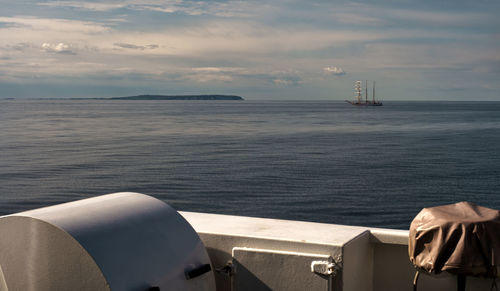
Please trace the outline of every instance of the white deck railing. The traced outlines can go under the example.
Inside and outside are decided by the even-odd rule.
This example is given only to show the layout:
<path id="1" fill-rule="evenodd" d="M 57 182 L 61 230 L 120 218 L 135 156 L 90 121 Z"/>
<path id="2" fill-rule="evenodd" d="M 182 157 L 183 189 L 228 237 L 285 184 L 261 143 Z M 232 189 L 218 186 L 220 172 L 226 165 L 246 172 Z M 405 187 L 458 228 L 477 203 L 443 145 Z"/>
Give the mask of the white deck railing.
<path id="1" fill-rule="evenodd" d="M 217 290 L 223 291 L 258 290 L 296 290 L 391 291 L 412 290 L 412 282 L 415 271 L 408 258 L 408 231 L 282 220 L 187 212 L 180 212 L 196 230 L 208 250 L 214 267 L 221 270 L 216 274 Z M 435 291 L 456 290 L 456 277 L 449 275 L 437 276 L 420 276 L 418 290 Z M 334 275 L 321 275 L 311 272 L 310 265 L 312 261 L 326 261 L 330 258 L 334 266 L 340 268 Z M 467 277 L 467 290 L 490 290 L 492 280 L 488 279 Z M 227 276 L 228 267 L 223 268 L 229 262 L 233 263 L 233 276 Z"/>

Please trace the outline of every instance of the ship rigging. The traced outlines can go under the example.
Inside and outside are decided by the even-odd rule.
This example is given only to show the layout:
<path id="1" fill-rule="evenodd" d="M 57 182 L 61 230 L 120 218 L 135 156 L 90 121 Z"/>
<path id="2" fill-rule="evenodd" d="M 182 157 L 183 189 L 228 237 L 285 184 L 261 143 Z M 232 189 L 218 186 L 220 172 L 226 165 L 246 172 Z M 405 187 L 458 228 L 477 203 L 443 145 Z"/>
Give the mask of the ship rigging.
<path id="1" fill-rule="evenodd" d="M 363 101 L 362 86 L 362 81 L 358 80 L 355 83 L 354 87 L 355 97 L 356 99 L 353 101 L 347 100 L 345 101 L 353 105 L 360 106 L 381 106 L 383 105 L 381 101 L 376 101 L 375 96 L 375 81 L 373 81 L 373 87 L 372 100 L 368 100 L 368 82 L 366 79 L 364 88 L 365 90 L 364 99 Z"/>

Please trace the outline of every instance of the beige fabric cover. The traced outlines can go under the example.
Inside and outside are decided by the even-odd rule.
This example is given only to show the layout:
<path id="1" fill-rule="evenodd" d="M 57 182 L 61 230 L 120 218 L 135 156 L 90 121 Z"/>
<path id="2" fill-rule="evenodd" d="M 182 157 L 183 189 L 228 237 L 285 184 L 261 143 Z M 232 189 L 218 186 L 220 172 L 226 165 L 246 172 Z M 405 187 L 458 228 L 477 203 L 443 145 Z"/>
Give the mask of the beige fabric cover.
<path id="1" fill-rule="evenodd" d="M 409 256 L 411 261 L 416 267 L 429 273 L 437 274 L 445 271 L 456 274 L 497 277 L 500 273 L 500 211 L 476 205 L 469 202 L 460 202 L 454 204 L 422 209 L 412 222 L 410 227 L 409 244 Z"/>

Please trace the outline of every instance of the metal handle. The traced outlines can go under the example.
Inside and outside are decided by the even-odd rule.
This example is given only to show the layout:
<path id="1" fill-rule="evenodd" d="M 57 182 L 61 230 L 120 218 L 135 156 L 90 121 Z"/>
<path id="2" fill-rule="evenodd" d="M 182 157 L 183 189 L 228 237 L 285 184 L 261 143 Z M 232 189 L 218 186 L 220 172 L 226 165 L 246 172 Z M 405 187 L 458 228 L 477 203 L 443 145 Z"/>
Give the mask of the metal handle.
<path id="1" fill-rule="evenodd" d="M 187 271 L 186 269 L 185 275 L 187 280 L 195 278 L 200 276 L 212 270 L 210 264 L 204 264 L 194 269 Z"/>

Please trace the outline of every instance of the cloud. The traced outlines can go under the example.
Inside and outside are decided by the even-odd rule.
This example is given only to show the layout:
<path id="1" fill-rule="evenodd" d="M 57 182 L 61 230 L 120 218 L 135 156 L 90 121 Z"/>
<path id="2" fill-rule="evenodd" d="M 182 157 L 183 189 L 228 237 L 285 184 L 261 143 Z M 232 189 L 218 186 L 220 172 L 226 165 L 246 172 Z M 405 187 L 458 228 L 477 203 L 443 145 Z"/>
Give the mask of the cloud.
<path id="1" fill-rule="evenodd" d="M 331 66 L 323 68 L 323 72 L 326 74 L 339 76 L 344 75 L 347 73 L 340 67 Z"/>
<path id="2" fill-rule="evenodd" d="M 183 79 L 191 81 L 200 82 L 198 83 L 217 82 L 229 82 L 233 81 L 233 77 L 231 75 L 221 74 L 204 74 L 194 73 L 196 74 L 187 75 L 183 77 Z"/>
<path id="3" fill-rule="evenodd" d="M 241 77 L 245 75 L 245 70 L 241 68 L 231 67 L 196 67 L 185 73 L 181 75 L 183 79 L 203 83 L 215 81 L 218 82 L 230 82 L 237 78 Z"/>
<path id="4" fill-rule="evenodd" d="M 298 71 L 291 70 L 287 70 L 285 71 L 281 71 L 273 72 L 272 77 L 271 75 L 271 80 L 273 84 L 279 87 L 298 86 L 304 82 L 300 76 Z"/>
<path id="5" fill-rule="evenodd" d="M 54 44 L 50 43 L 43 43 L 42 45 L 42 49 L 47 52 L 53 53 L 70 54 L 74 54 L 76 53 L 72 50 L 70 45 L 63 43 Z"/>
<path id="6" fill-rule="evenodd" d="M 129 6 L 126 7 L 133 10 L 148 10 L 169 13 L 179 13 L 193 16 L 204 15 L 211 15 L 221 17 L 247 17 L 251 15 L 251 11 L 255 11 L 255 5 L 244 1 L 186 1 L 173 0 L 175 1 L 131 1 Z"/>
<path id="7" fill-rule="evenodd" d="M 26 16 L 20 16 L 18 17 L 0 17 L 0 22 L 12 23 L 9 27 L 3 28 L 6 29 L 21 31 L 25 30 L 36 31 L 51 32 L 74 33 L 86 33 L 93 34 L 106 32 L 110 30 L 109 28 L 101 23 L 86 21 L 75 20 L 55 18 L 41 18 Z"/>
<path id="8" fill-rule="evenodd" d="M 113 45 L 121 48 L 139 50 L 146 50 L 155 49 L 159 47 L 160 46 L 156 44 L 144 45 L 141 46 L 127 43 L 114 43 Z"/>
<path id="9" fill-rule="evenodd" d="M 196 67 L 198 68 L 193 68 L 193 71 L 205 73 L 239 73 L 243 71 L 243 69 L 242 68 L 230 67 Z"/>
<path id="10" fill-rule="evenodd" d="M 251 82 L 257 84 L 261 84 L 258 86 L 265 86 L 271 84 L 277 87 L 281 87 L 298 86 L 304 83 L 299 71 L 289 69 L 271 72 L 258 68 L 232 67 L 196 67 L 188 69 L 177 69 L 177 80 L 192 81 L 199 83 L 220 82 L 235 84 L 242 84 L 247 82 Z"/>
<path id="11" fill-rule="evenodd" d="M 11 49 L 15 51 L 19 51 L 21 52 L 30 49 L 34 48 L 35 46 L 31 43 L 26 42 L 23 42 L 19 43 L 11 45 L 7 45 L 6 48 Z M 36 46 L 37 47 L 38 49 L 38 46 Z"/>
<path id="12" fill-rule="evenodd" d="M 418 24 L 421 27 L 429 26 L 436 27 L 470 27 L 479 25 L 481 22 L 486 20 L 484 14 L 470 11 L 465 11 L 449 13 L 448 11 L 425 11 L 401 9 L 393 9 L 393 13 L 387 16 L 387 21 L 394 21 L 394 23 L 406 25 L 410 26 Z"/>
<path id="13" fill-rule="evenodd" d="M 205 15 L 212 15 L 220 17 L 241 17 L 250 16 L 249 11 L 256 7 L 246 1 L 194 1 L 170 0 L 129 0 L 127 1 L 119 1 L 108 3 L 100 3 L 88 1 L 52 1 L 38 4 L 38 5 L 52 7 L 56 8 L 61 7 L 68 7 L 83 10 L 103 12 L 119 9 L 127 9 L 133 11 L 153 11 L 165 13 L 178 13 L 192 16 Z"/>
<path id="14" fill-rule="evenodd" d="M 11 28 L 16 28 L 23 27 L 23 25 L 18 23 L 13 22 L 1 21 L 0 22 L 0 29 Z"/>
<path id="15" fill-rule="evenodd" d="M 39 3 L 37 5 L 52 7 L 68 7 L 86 10 L 95 11 L 107 11 L 122 8 L 127 5 L 124 3 L 99 3 L 95 2 L 75 1 L 49 1 L 51 2 Z"/>

